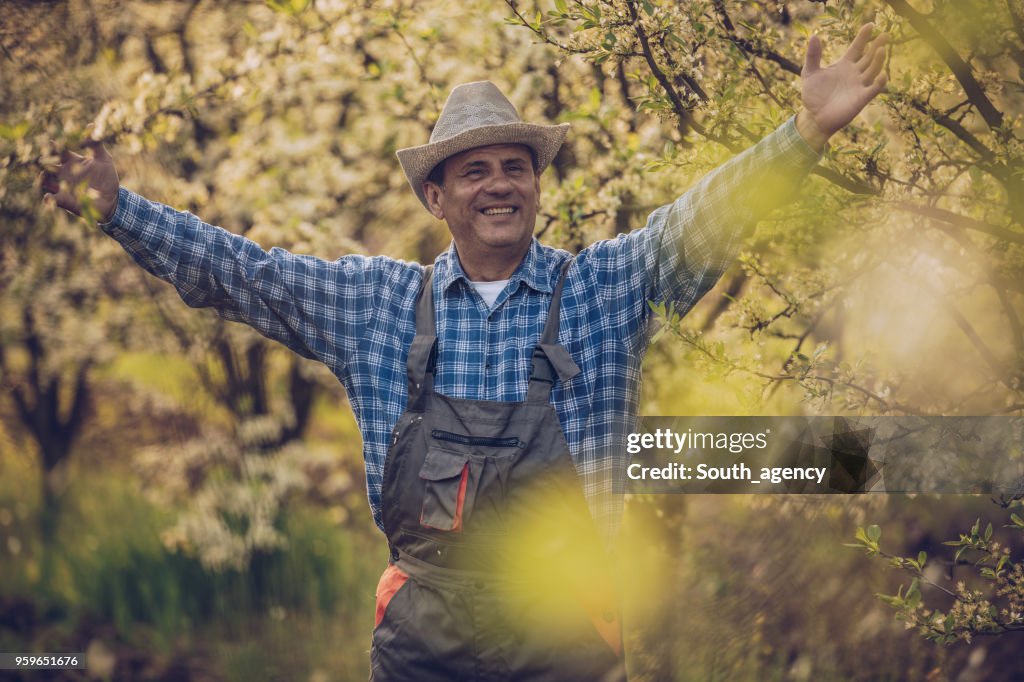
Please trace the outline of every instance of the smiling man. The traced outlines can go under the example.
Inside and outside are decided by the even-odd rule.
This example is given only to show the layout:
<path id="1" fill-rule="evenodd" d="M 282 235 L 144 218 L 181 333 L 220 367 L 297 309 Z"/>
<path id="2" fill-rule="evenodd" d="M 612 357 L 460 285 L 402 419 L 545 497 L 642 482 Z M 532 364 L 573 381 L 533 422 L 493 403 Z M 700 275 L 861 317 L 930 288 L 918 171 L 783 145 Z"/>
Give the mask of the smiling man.
<path id="1" fill-rule="evenodd" d="M 389 563 L 379 583 L 371 662 L 373 680 L 622 680 L 625 676 L 617 609 L 603 554 L 620 521 L 628 437 L 637 419 L 641 362 L 650 337 L 650 301 L 670 301 L 684 314 L 714 285 L 759 217 L 797 192 L 828 138 L 854 118 L 884 87 L 885 35 L 872 41 L 868 24 L 837 63 L 822 69 L 820 40 L 811 38 L 803 70 L 803 109 L 762 141 L 711 173 L 675 201 L 654 211 L 643 228 L 571 253 L 541 245 L 533 236 L 542 175 L 564 140 L 568 126 L 525 123 L 499 89 L 487 81 L 454 87 L 427 144 L 397 152 L 416 197 L 452 231 L 453 244 L 428 267 L 383 257 L 346 256 L 331 262 L 261 246 L 121 188 L 111 157 L 99 144 L 88 158 L 66 152 L 59 170 L 42 178 L 42 189 L 67 211 L 81 211 L 69 188 L 87 182 L 106 230 L 149 272 L 171 283 L 189 306 L 212 306 L 227 319 L 245 322 L 302 355 L 325 363 L 344 385 L 363 435 L 368 497 L 375 521 L 388 537 Z"/>

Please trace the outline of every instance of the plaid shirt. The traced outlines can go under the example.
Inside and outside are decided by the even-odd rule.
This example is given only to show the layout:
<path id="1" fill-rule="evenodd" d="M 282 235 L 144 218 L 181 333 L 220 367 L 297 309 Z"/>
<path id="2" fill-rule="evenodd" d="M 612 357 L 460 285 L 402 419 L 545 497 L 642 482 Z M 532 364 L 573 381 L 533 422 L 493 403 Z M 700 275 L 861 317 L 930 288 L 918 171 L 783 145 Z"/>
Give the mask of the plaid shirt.
<path id="1" fill-rule="evenodd" d="M 791 195 L 819 157 L 799 136 L 792 118 L 759 143 L 713 171 L 677 200 L 652 212 L 644 228 L 590 245 L 578 254 L 566 277 L 559 338 L 582 371 L 573 380 L 557 383 L 551 396 L 593 514 L 608 538 L 615 532 L 621 517 L 627 434 L 635 427 L 639 402 L 641 361 L 649 341 L 652 315 L 648 301 L 672 301 L 683 315 L 710 289 L 733 260 L 745 235 L 761 214 Z M 424 270 L 422 266 L 385 257 L 345 256 L 331 262 L 274 248 L 267 251 L 248 239 L 208 225 L 192 215 L 146 200 L 122 187 L 114 218 L 101 227 L 121 244 L 144 269 L 173 285 L 188 306 L 214 306 L 223 318 L 246 323 L 303 356 L 324 362 L 344 385 L 363 437 L 368 496 L 375 523 L 381 527 L 381 492 L 384 463 L 391 431 L 407 404 L 406 355 L 414 335 L 414 303 Z M 471 286 L 452 246 L 435 260 L 434 292 L 439 346 L 435 390 L 449 396 L 474 400 L 521 401 L 526 397 L 532 350 L 540 335 L 561 264 L 571 255 L 535 241 L 490 310 Z"/>

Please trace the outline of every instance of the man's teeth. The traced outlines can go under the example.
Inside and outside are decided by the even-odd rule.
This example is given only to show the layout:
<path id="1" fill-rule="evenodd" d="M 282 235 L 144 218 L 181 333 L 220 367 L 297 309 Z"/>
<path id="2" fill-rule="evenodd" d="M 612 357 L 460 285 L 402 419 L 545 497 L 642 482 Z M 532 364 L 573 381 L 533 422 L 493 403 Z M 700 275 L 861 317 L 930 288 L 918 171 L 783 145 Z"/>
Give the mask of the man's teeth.
<path id="1" fill-rule="evenodd" d="M 516 210 L 512 207 L 504 207 L 502 208 L 492 208 L 484 209 L 483 212 L 486 215 L 494 215 L 511 214 Z"/>

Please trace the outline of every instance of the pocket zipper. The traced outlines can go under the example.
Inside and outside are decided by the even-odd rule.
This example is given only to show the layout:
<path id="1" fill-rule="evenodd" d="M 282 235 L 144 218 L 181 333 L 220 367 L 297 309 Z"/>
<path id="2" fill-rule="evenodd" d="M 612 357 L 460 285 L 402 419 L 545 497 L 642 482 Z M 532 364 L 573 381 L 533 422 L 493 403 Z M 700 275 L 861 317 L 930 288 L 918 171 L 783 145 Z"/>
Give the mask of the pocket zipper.
<path id="1" fill-rule="evenodd" d="M 526 444 L 516 437 L 502 438 L 469 436 L 458 434 L 436 429 L 430 431 L 433 439 L 473 446 L 502 447 L 510 447 L 525 448 Z"/>

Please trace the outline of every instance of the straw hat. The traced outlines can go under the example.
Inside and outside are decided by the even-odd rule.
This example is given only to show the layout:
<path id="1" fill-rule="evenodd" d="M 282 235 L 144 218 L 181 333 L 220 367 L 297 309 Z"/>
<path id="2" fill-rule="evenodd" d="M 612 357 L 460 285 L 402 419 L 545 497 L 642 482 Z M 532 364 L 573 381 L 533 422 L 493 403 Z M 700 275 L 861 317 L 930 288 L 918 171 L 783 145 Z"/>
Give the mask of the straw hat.
<path id="1" fill-rule="evenodd" d="M 422 185 L 433 168 L 446 159 L 463 151 L 482 146 L 500 144 L 523 144 L 532 148 L 536 155 L 537 166 L 536 171 L 539 175 L 552 161 L 561 145 L 569 127 L 568 123 L 553 125 L 532 124 L 523 122 L 512 103 L 488 80 L 457 85 L 449 95 L 427 144 L 398 150 L 397 155 L 410 184 L 423 205 L 428 208 Z"/>

